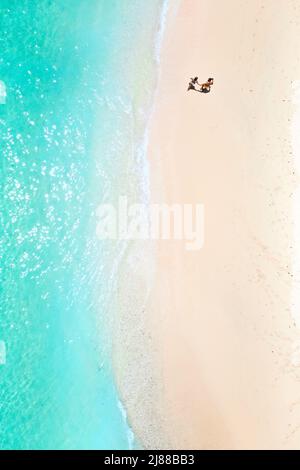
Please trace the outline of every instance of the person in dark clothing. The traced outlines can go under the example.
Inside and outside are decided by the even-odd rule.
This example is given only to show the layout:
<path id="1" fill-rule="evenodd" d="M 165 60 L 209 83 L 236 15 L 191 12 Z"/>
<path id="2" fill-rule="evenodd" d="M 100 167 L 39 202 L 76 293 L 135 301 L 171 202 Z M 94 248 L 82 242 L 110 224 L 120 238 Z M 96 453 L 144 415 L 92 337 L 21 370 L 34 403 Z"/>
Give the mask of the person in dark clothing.
<path id="1" fill-rule="evenodd" d="M 195 86 L 197 83 L 200 86 L 198 82 L 198 77 L 193 77 L 195 78 L 191 78 L 188 86 L 188 90 L 186 91 L 195 90 L 193 91 L 198 91 Z"/>

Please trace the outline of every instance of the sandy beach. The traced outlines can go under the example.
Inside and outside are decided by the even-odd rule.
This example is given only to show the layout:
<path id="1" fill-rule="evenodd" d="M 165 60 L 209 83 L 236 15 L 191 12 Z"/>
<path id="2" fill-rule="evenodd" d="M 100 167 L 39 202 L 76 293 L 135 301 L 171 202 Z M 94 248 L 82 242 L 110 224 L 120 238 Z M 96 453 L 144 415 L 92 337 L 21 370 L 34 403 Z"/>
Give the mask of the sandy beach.
<path id="1" fill-rule="evenodd" d="M 157 260 L 155 281 L 143 313 L 143 335 L 149 339 L 145 362 L 134 367 L 133 356 L 144 350 L 140 332 L 123 344 L 123 352 L 132 349 L 123 356 L 130 366 L 130 381 L 143 383 L 139 396 L 131 394 L 120 378 L 120 387 L 127 406 L 130 422 L 146 448 L 203 449 L 300 449 L 300 332 L 291 300 L 297 286 L 297 276 L 293 269 L 295 246 L 293 196 L 299 183 L 299 176 L 296 172 L 291 128 L 297 108 L 292 102 L 295 82 L 300 79 L 300 3 L 296 0 L 182 0 L 178 9 L 170 13 L 162 54 L 162 66 L 151 129 L 149 151 L 153 203 L 203 203 L 205 208 L 205 243 L 200 251 L 186 251 L 183 242 L 162 241 L 155 247 Z M 202 81 L 214 76 L 215 84 L 210 95 L 186 91 L 189 78 L 196 75 Z"/>

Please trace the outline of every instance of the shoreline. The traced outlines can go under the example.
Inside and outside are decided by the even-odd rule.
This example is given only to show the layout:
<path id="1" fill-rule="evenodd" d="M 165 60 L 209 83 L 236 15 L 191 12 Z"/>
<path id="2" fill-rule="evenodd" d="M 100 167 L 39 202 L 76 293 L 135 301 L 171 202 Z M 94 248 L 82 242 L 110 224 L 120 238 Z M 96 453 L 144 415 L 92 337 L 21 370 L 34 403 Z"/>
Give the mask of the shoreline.
<path id="1" fill-rule="evenodd" d="M 113 369 L 120 402 L 126 413 L 126 421 L 135 438 L 135 448 L 147 448 L 160 449 L 162 444 L 166 449 L 170 447 L 162 417 L 163 411 L 157 399 L 162 395 L 161 385 L 162 381 L 159 363 L 159 353 L 157 345 L 159 326 L 153 325 L 151 292 L 153 288 L 156 271 L 157 248 L 155 242 L 143 241 L 133 241 L 128 243 L 119 270 L 115 301 L 112 310 L 118 312 L 115 322 L 113 338 Z M 174 15 L 177 6 L 181 0 L 163 0 L 161 13 L 155 39 L 153 45 L 153 60 L 156 67 L 152 103 L 149 107 L 145 121 L 144 131 L 138 145 L 140 158 L 143 164 L 143 168 L 138 188 L 135 197 L 147 205 L 151 202 L 150 179 L 151 163 L 148 158 L 149 148 L 149 140 L 156 104 L 161 68 L 161 52 L 166 31 L 169 27 L 170 18 Z M 130 276 L 130 288 L 128 288 L 128 280 Z M 147 427 L 147 437 L 143 433 Z"/>

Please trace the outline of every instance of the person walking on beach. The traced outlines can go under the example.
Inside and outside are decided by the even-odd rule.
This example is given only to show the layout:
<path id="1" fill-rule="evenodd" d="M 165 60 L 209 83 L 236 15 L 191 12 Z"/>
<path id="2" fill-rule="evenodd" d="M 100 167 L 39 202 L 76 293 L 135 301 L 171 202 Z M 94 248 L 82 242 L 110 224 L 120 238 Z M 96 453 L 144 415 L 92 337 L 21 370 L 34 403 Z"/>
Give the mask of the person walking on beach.
<path id="1" fill-rule="evenodd" d="M 194 77 L 196 78 L 191 78 L 189 83 L 187 91 L 193 90 L 202 93 L 208 93 L 211 91 L 211 87 L 214 83 L 214 79 L 212 78 L 208 78 L 208 79 L 205 83 L 201 84 L 199 84 L 198 79 L 198 77 Z M 197 89 L 196 86 L 197 84 L 200 88 L 201 89 Z"/>

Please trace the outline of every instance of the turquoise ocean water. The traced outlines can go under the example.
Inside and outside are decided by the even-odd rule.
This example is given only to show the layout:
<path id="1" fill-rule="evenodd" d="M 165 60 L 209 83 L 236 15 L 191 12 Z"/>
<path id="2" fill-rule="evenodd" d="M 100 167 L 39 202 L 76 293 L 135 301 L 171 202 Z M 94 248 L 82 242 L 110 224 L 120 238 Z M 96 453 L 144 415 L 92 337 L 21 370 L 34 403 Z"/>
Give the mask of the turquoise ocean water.
<path id="1" fill-rule="evenodd" d="M 6 87 L 6 102 L 0 105 L 0 337 L 6 348 L 6 365 L 0 365 L 0 449 L 130 449 L 136 444 L 117 395 L 111 363 L 111 340 L 109 304 L 118 270 L 118 245 L 97 240 L 95 210 L 101 202 L 113 200 L 121 194 L 140 191 L 141 182 L 145 182 L 145 167 L 142 152 L 148 113 L 151 104 L 157 71 L 157 51 L 165 5 L 163 0 L 0 0 L 0 80 Z"/>

